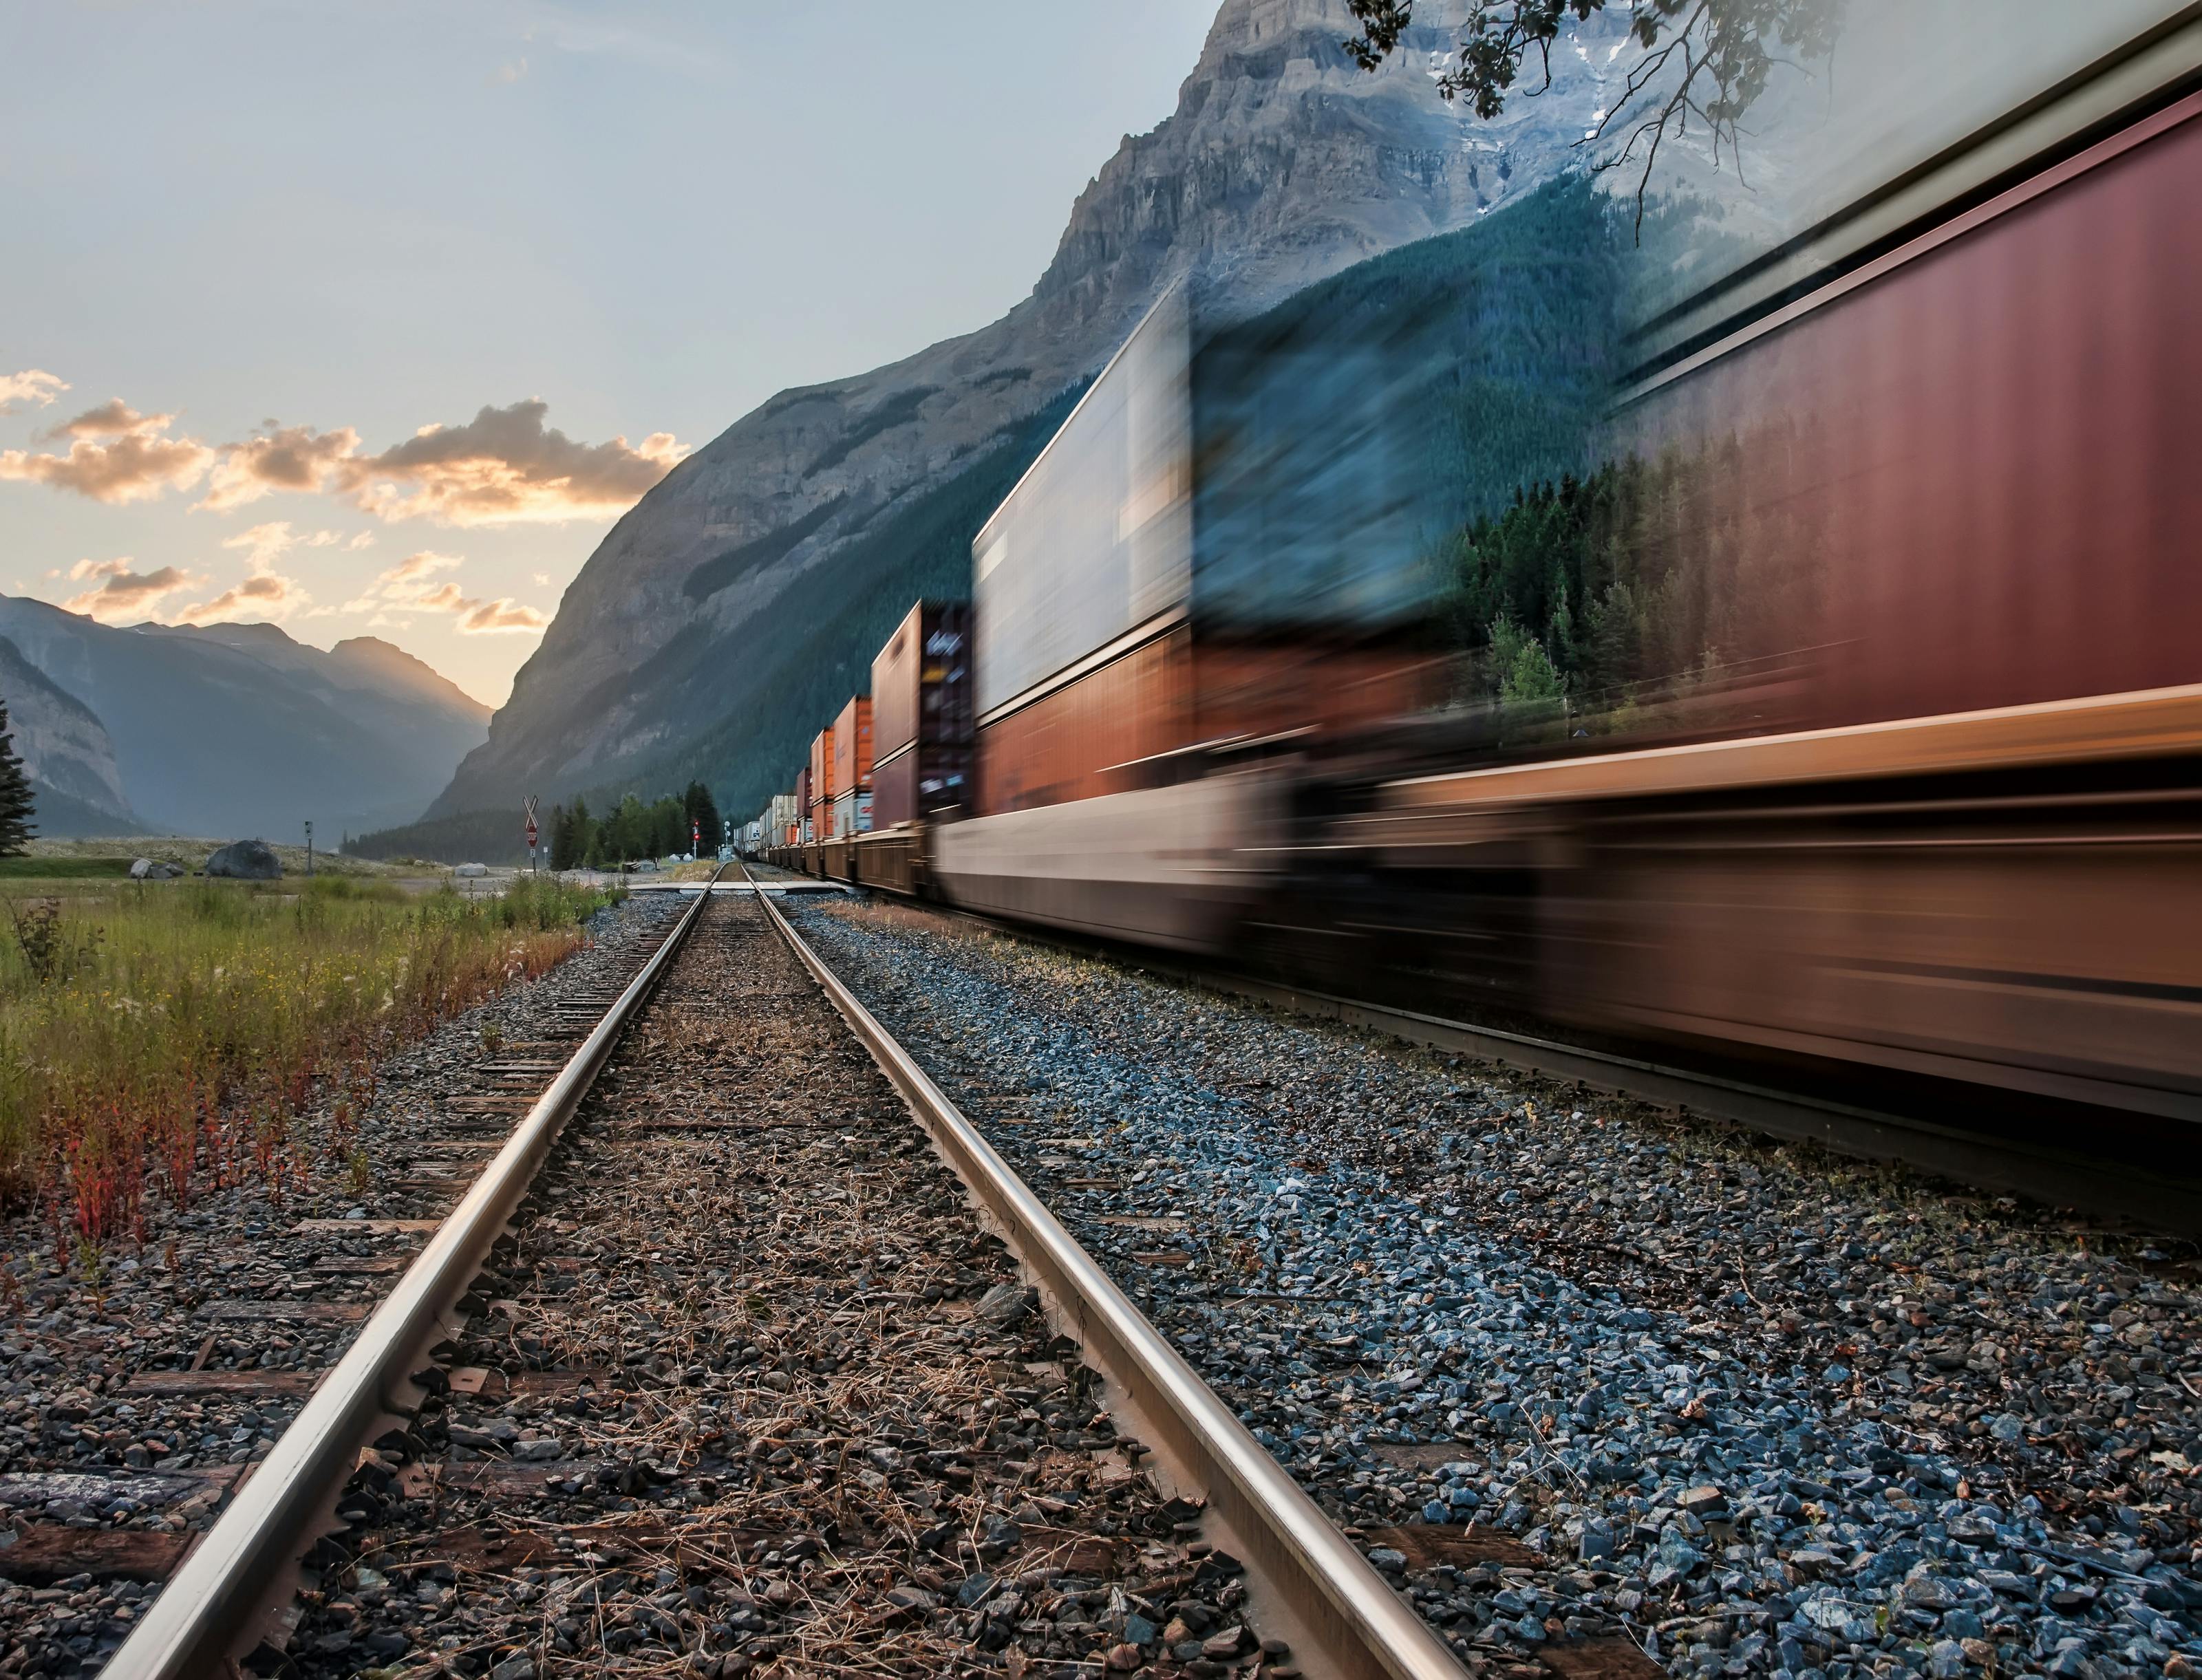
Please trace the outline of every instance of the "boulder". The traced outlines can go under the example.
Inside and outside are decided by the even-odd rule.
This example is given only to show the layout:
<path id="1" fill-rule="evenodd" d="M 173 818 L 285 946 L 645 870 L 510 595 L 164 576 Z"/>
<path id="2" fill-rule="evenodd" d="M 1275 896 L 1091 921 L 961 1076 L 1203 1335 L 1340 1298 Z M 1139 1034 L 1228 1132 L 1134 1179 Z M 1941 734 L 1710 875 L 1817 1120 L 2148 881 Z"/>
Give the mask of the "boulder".
<path id="1" fill-rule="evenodd" d="M 282 872 L 275 854 L 262 840 L 254 839 L 234 842 L 218 849 L 207 860 L 204 873 L 210 877 L 262 880 L 281 878 Z"/>
<path id="2" fill-rule="evenodd" d="M 131 878 L 138 880 L 162 880 L 176 878 L 183 872 L 180 867 L 165 862 L 140 857 L 132 862 L 129 872 Z"/>

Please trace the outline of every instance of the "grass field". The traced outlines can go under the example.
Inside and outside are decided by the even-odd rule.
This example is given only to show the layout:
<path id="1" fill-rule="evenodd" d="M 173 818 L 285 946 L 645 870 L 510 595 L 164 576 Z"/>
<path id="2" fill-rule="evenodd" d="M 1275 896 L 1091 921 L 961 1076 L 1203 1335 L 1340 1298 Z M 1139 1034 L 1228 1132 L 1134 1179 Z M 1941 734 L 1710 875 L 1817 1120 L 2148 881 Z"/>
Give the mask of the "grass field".
<path id="1" fill-rule="evenodd" d="M 318 1147 L 343 1149 L 350 1119 L 372 1094 L 381 1055 L 515 981 L 540 974 L 580 945 L 583 919 L 607 899 L 549 881 L 520 884 L 502 897 L 467 900 L 448 891 L 409 897 L 392 883 L 324 876 L 268 884 L 185 879 L 160 884 L 104 884 L 95 892 L 0 902 L 0 1206 L 48 1207 L 58 1242 L 101 1245 L 136 1231 L 149 1190 L 185 1202 L 199 1187 L 258 1174 L 276 1195 L 301 1161 L 291 1123 L 318 1096 L 334 1096 L 334 1128 Z"/>
<path id="2" fill-rule="evenodd" d="M 23 880 L 128 879 L 132 860 L 126 857 L 77 857 L 21 855 L 0 857 L 0 881 Z"/>

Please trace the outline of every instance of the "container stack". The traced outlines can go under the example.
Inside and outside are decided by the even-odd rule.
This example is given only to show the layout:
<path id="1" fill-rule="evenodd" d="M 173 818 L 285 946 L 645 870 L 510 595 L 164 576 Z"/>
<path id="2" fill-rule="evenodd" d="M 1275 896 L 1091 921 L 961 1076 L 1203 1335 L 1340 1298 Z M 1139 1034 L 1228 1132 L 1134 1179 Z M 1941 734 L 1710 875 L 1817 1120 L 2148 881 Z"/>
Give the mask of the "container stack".
<path id="1" fill-rule="evenodd" d="M 1226 770 L 1270 744 L 1341 732 L 1422 709 L 1442 672 L 1420 643 L 1434 602 L 1428 532 L 1440 527 L 1397 393 L 1428 372 L 1410 321 L 1285 330 L 1253 323 L 1210 334 L 1195 355 L 1183 292 L 1171 291 L 1142 322 L 980 532 L 974 543 L 976 814 L 992 815 L 1165 786 Z"/>
<path id="2" fill-rule="evenodd" d="M 834 756 L 834 794 L 830 835 L 843 839 L 870 830 L 874 824 L 874 704 L 871 697 L 857 695 L 846 702 L 832 731 Z"/>
<path id="3" fill-rule="evenodd" d="M 774 795 L 767 807 L 762 821 L 763 844 L 775 847 L 794 843 L 796 837 L 794 831 L 799 819 L 796 795 L 792 791 Z"/>
<path id="4" fill-rule="evenodd" d="M 809 765 L 798 771 L 795 795 L 796 806 L 790 843 L 793 845 L 807 845 L 812 841 L 811 827 L 813 773 Z M 814 743 L 813 762 L 816 757 Z"/>
<path id="5" fill-rule="evenodd" d="M 921 602 L 914 606 L 873 662 L 873 825 L 880 831 L 965 807 L 973 744 L 972 612 L 967 602 Z"/>
<path id="6" fill-rule="evenodd" d="M 806 843 L 820 843 L 832 837 L 833 802 L 834 792 L 834 772 L 833 728 L 830 725 L 815 735 L 810 747 L 807 788 L 805 794 Z"/>

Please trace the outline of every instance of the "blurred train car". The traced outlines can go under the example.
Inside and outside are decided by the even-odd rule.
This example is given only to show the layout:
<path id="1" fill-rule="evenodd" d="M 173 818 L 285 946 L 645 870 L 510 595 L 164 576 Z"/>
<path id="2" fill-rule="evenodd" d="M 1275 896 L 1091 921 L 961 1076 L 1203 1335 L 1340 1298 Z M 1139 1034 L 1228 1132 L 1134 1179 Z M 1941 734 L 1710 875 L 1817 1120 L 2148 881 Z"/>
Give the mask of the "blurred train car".
<path id="1" fill-rule="evenodd" d="M 2202 1119 L 2202 458 L 2194 416 L 2202 351 L 2202 8 L 2111 0 L 1980 40 L 1950 11 L 1856 1 L 1849 21 L 1887 73 L 1831 79 L 1820 127 L 1792 130 L 1782 191 L 1648 273 L 1633 300 L 1634 362 L 1575 497 L 1574 630 L 1597 681 L 1489 684 L 1498 646 L 1441 661 L 1431 639 L 1434 546 L 1391 400 L 1412 373 L 1398 324 L 1327 343 L 1196 335 L 1180 293 L 1145 321 L 975 541 L 976 785 L 948 822 L 914 813 L 896 884 L 985 912 L 1210 955 L 1303 984 L 1438 1014 L 1558 1022 L 1610 1043 L 1775 1063 L 1839 1096 L 1893 1078 L 1969 1094 L 2012 1131 L 2058 1123 L 2033 1099 L 2088 1104 L 2141 1149 L 2174 1139 L 2174 1172 L 2194 1173 L 2186 1122 Z"/>
<path id="2" fill-rule="evenodd" d="M 1353 332 L 1256 325 L 1205 333 L 1196 349 L 1186 292 L 1173 289 L 1138 327 L 975 539 L 974 571 L 977 653 L 975 795 L 969 817 L 934 830 L 932 877 L 957 903 L 1107 935 L 1199 949 L 1214 947 L 1263 892 L 1265 867 L 1247 845 L 1280 808 L 1279 755 L 1427 704 L 1441 667 L 1422 636 L 1434 579 L 1427 559 L 1438 532 L 1405 440 L 1399 385 L 1421 375 L 1406 320 L 1380 318 Z"/>
<path id="3" fill-rule="evenodd" d="M 2056 52 L 2104 49 L 2080 77 L 2058 56 L 2024 62 L 1982 131 L 1652 318 L 1640 342 L 1652 361 L 1620 400 L 1608 443 L 1613 506 L 1589 523 L 1629 610 L 1614 685 L 1561 702 L 1497 704 L 1391 744 L 1427 768 L 1405 776 L 1398 756 L 1302 790 L 1298 884 L 1266 913 L 1269 959 L 1297 973 L 1352 973 L 1351 990 L 1428 1010 L 1509 1007 L 1643 1043 L 1702 1047 L 1803 1066 L 1840 1091 L 1873 1084 L 1858 1070 L 2077 1101 L 2139 1118 L 2202 1119 L 2202 458 L 2193 405 L 2202 385 L 2202 22 L 2193 8 L 2124 6 L 2068 22 Z"/>

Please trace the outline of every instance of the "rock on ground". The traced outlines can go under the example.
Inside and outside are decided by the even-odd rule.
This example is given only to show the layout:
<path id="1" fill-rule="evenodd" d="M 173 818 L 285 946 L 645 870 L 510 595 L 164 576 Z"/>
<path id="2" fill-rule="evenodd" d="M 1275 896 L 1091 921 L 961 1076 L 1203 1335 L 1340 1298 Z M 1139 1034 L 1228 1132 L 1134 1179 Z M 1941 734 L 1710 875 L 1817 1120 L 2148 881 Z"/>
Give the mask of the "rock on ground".
<path id="1" fill-rule="evenodd" d="M 208 858 L 204 872 L 210 877 L 260 880 L 281 878 L 282 870 L 274 853 L 264 842 L 256 839 L 236 841 L 216 850 Z"/>

